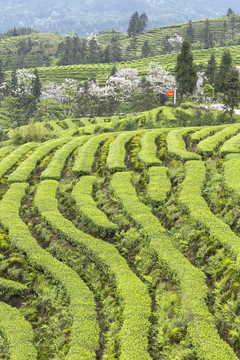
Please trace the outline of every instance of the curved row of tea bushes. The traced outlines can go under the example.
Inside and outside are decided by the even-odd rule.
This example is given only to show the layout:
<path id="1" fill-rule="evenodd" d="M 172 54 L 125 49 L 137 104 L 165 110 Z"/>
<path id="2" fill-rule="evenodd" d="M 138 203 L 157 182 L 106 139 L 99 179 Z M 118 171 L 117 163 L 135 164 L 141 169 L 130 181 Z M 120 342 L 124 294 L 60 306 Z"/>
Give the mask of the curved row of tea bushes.
<path id="1" fill-rule="evenodd" d="M 233 124 L 235 125 L 230 125 L 226 127 L 212 136 L 205 139 L 199 142 L 197 146 L 197 151 L 198 153 L 203 155 L 204 156 L 211 156 L 214 152 L 215 149 L 225 141 L 232 136 L 236 134 L 240 131 L 240 124 Z"/>
<path id="2" fill-rule="evenodd" d="M 109 147 L 109 151 L 107 159 L 107 166 L 111 172 L 122 171 L 126 170 L 125 159 L 126 155 L 126 151 L 125 147 L 126 145 L 136 133 L 137 132 L 132 132 L 128 131 L 130 132 L 124 132 L 117 136 L 117 138 L 111 143 Z"/>
<path id="3" fill-rule="evenodd" d="M 187 128 L 182 129 L 183 128 L 179 129 L 171 130 L 168 134 L 166 139 L 168 151 L 169 154 L 173 156 L 173 157 L 182 161 L 186 161 L 196 159 L 201 159 L 201 156 L 195 153 L 192 153 L 186 150 L 186 145 L 184 140 L 183 137 L 188 135 L 187 134 L 192 130 L 189 128 L 185 129 Z"/>
<path id="4" fill-rule="evenodd" d="M 101 134 L 90 138 L 80 149 L 76 158 L 73 168 L 73 172 L 77 175 L 90 175 L 92 172 L 92 168 L 95 160 L 95 156 L 98 150 L 100 145 L 105 141 L 107 140 L 110 135 L 108 134 Z"/>
<path id="5" fill-rule="evenodd" d="M 35 201 L 35 205 L 47 224 L 66 241 L 76 246 L 81 246 L 84 252 L 88 253 L 93 261 L 99 266 L 110 279 L 116 287 L 116 293 L 119 299 L 122 312 L 122 316 L 121 320 L 122 326 L 118 335 L 120 344 L 119 351 L 120 351 L 119 360 L 150 360 L 151 358 L 148 352 L 148 348 L 149 318 L 151 314 L 151 300 L 146 286 L 130 269 L 125 259 L 121 257 L 114 245 L 93 237 L 79 230 L 68 220 L 62 216 L 58 209 L 58 202 L 56 198 L 56 194 L 58 187 L 58 182 L 53 180 L 45 180 L 38 185 Z"/>
<path id="6" fill-rule="evenodd" d="M 74 150 L 79 146 L 80 146 L 86 142 L 88 138 L 84 136 L 76 139 L 74 139 L 63 146 L 60 149 L 56 151 L 51 161 L 47 167 L 41 174 L 40 178 L 43 179 L 52 179 L 59 180 L 61 176 L 62 171 L 67 160 L 71 155 Z"/>
<path id="7" fill-rule="evenodd" d="M 196 143 L 212 135 L 216 132 L 222 130 L 227 125 L 223 125 L 221 126 L 217 126 L 205 127 L 200 130 L 195 132 L 190 136 L 192 141 L 195 143 Z"/>
<path id="8" fill-rule="evenodd" d="M 30 142 L 20 146 L 16 149 L 13 151 L 0 162 L 0 178 L 2 178 L 18 161 L 25 155 L 30 151 L 37 147 L 39 144 L 34 142 Z"/>
<path id="9" fill-rule="evenodd" d="M 73 130 L 77 129 L 77 124 L 73 122 L 71 118 L 67 119 L 66 119 L 63 121 L 67 126 L 69 130 Z"/>
<path id="10" fill-rule="evenodd" d="M 95 176 L 82 176 L 79 181 L 74 187 L 72 191 L 72 196 L 76 203 L 77 212 L 80 214 L 84 222 L 86 222 L 90 227 L 92 229 L 100 232 L 101 236 L 107 236 L 105 235 L 111 236 L 115 233 L 118 228 L 118 226 L 110 221 L 108 219 L 105 213 L 98 209 L 97 205 L 92 196 L 93 192 L 93 187 L 96 182 Z"/>
<path id="11" fill-rule="evenodd" d="M 234 158 L 224 162 L 223 167 L 223 178 L 224 186 L 228 191 L 234 195 L 236 195 L 238 200 L 240 197 L 240 157 L 238 158 Z"/>
<path id="12" fill-rule="evenodd" d="M 12 307 L 6 303 L 0 302 L 0 330 L 4 337 L 6 338 L 10 355 L 10 360 L 37 360 L 37 351 L 33 344 L 34 337 L 34 333 L 30 325 L 24 318 L 17 309 Z"/>
<path id="13" fill-rule="evenodd" d="M 18 282 L 17 282 L 3 278 L 0 277 L 0 293 L 1 293 L 8 296 L 17 295 L 22 296 L 26 293 L 28 289 L 27 286 Z"/>
<path id="14" fill-rule="evenodd" d="M 63 129 L 63 128 L 54 121 L 53 121 L 46 123 L 46 126 L 51 128 L 52 130 L 56 137 L 57 136 L 61 136 L 64 130 Z"/>
<path id="15" fill-rule="evenodd" d="M 175 274 L 179 281 L 181 290 L 181 302 L 187 324 L 187 329 L 191 342 L 195 349 L 198 358 L 202 360 L 236 360 L 237 357 L 227 343 L 220 339 L 217 329 L 214 324 L 214 318 L 209 312 L 205 300 L 207 297 L 208 289 L 205 283 L 205 277 L 203 273 L 189 262 L 180 251 L 175 248 L 170 238 L 165 234 L 165 230 L 161 225 L 156 217 L 153 215 L 148 207 L 139 201 L 135 189 L 131 183 L 132 172 L 114 173 L 110 186 L 115 195 L 120 199 L 126 213 L 141 227 L 146 231 L 150 242 L 150 246 L 156 253 L 160 262 L 163 263 Z"/>
<path id="16" fill-rule="evenodd" d="M 168 176 L 168 169 L 165 167 L 158 167 L 152 166 L 154 167 L 150 167 L 148 171 L 149 181 L 148 185 L 146 189 L 146 194 L 149 201 L 155 205 L 162 203 L 166 200 L 171 191 L 171 184 L 170 180 Z"/>
<path id="17" fill-rule="evenodd" d="M 227 154 L 236 153 L 240 153 L 240 133 L 227 140 L 220 149 L 220 153 L 222 156 L 226 156 Z"/>
<path id="18" fill-rule="evenodd" d="M 190 161 L 185 164 L 185 178 L 181 185 L 181 190 L 179 196 L 179 204 L 183 206 L 189 213 L 190 217 L 200 225 L 206 227 L 212 237 L 221 243 L 221 245 L 229 250 L 237 261 L 237 266 L 240 270 L 240 238 L 233 232 L 229 226 L 212 213 L 201 193 L 206 180 L 205 176 L 206 170 L 203 162 L 199 161 Z"/>
<path id="19" fill-rule="evenodd" d="M 99 349 L 99 330 L 97 320 L 94 297 L 92 293 L 78 275 L 78 274 L 66 265 L 56 259 L 39 245 L 36 240 L 32 237 L 27 225 L 19 218 L 19 210 L 21 206 L 21 202 L 29 185 L 21 182 L 12 184 L 0 203 L 0 221 L 5 228 L 9 231 L 9 238 L 12 246 L 17 248 L 25 253 L 30 264 L 34 267 L 44 272 L 62 286 L 65 290 L 70 302 L 69 309 L 72 318 L 72 322 L 69 351 L 64 360 L 96 360 L 96 351 Z M 29 359 L 26 356 L 23 360 Z"/>
<path id="20" fill-rule="evenodd" d="M 5 156 L 11 152 L 15 149 L 15 146 L 5 146 L 1 148 L 0 149 L 0 157 L 1 157 Z"/>
<path id="21" fill-rule="evenodd" d="M 35 169 L 37 164 L 54 149 L 59 146 L 61 146 L 68 141 L 69 141 L 69 139 L 59 138 L 61 139 L 52 140 L 48 141 L 41 145 L 24 161 L 17 168 L 13 173 L 9 176 L 8 181 L 12 183 L 15 182 L 23 182 L 27 181 L 31 174 Z"/>
<path id="22" fill-rule="evenodd" d="M 141 147 L 141 149 L 138 155 L 139 159 L 148 167 L 150 166 L 161 165 L 162 161 L 158 159 L 156 154 L 157 152 L 157 146 L 155 142 L 158 136 L 162 133 L 158 131 L 159 132 L 148 132 L 144 134 L 143 135 L 140 141 Z"/>

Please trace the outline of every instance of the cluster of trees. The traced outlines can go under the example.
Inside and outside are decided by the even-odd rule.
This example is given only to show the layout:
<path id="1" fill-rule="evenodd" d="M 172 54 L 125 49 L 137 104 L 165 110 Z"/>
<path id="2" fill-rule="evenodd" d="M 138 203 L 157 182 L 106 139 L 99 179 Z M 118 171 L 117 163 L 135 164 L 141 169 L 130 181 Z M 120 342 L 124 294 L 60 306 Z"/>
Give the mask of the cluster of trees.
<path id="1" fill-rule="evenodd" d="M 0 85 L 1 103 L 2 107 L 6 109 L 8 114 L 8 118 L 9 124 L 5 124 L 5 126 L 14 127 L 24 125 L 28 123 L 30 118 L 32 117 L 37 108 L 37 104 L 40 98 L 41 90 L 41 84 L 38 73 L 38 69 L 35 69 L 33 74 L 31 74 L 25 69 L 20 69 L 22 70 L 13 71 L 10 78 L 7 82 L 4 78 L 4 75 L 2 71 L 0 71 Z"/>
<path id="2" fill-rule="evenodd" d="M 29 27 L 23 27 L 15 28 L 15 27 L 7 31 L 0 34 L 0 39 L 7 37 L 21 36 L 28 35 L 32 33 L 38 33 L 38 31 L 33 29 Z"/>
<path id="3" fill-rule="evenodd" d="M 211 98 L 215 96 L 225 105 L 226 110 L 230 112 L 231 121 L 232 119 L 234 109 L 238 106 L 240 99 L 240 84 L 239 71 L 233 64 L 231 55 L 229 50 L 225 50 L 222 55 L 220 66 L 217 69 L 217 63 L 213 53 L 208 63 L 205 73 L 197 73 L 197 69 L 193 62 L 193 56 L 191 52 L 190 43 L 187 39 L 182 44 L 181 52 L 177 55 L 176 74 L 176 79 L 178 91 L 180 95 L 181 101 L 185 94 L 205 95 Z"/>
<path id="4" fill-rule="evenodd" d="M 229 19 L 226 19 L 223 23 L 222 30 L 218 32 L 217 29 L 214 29 L 214 22 L 212 28 L 208 19 L 204 20 L 203 28 L 199 31 L 199 24 L 193 25 L 192 20 L 189 21 L 186 30 L 186 36 L 189 41 L 195 46 L 199 47 L 199 39 L 201 44 L 203 42 L 203 48 L 207 49 L 216 46 L 223 46 L 238 45 L 240 42 L 239 32 L 240 22 L 240 18 L 238 14 L 235 14 L 233 10 L 229 7 L 227 15 Z"/>
<path id="5" fill-rule="evenodd" d="M 134 12 L 130 18 L 129 22 L 128 33 L 129 37 L 138 35 L 139 34 L 143 33 L 147 25 L 148 19 L 148 17 L 146 13 L 145 12 L 140 15 L 139 15 L 138 11 Z"/>
<path id="6" fill-rule="evenodd" d="M 96 37 L 93 35 L 87 38 L 79 38 L 77 34 L 74 34 L 74 36 L 66 36 L 64 40 L 59 44 L 58 49 L 58 54 L 59 58 L 58 65 L 84 64 L 87 63 L 107 63 L 111 62 L 122 61 L 123 57 L 122 50 L 117 36 L 113 36 L 110 43 L 104 48 L 101 47 Z"/>
<path id="7" fill-rule="evenodd" d="M 41 85 L 36 69 L 33 74 L 24 69 L 13 72 L 10 81 L 3 81 L 0 87 L 1 97 L 1 106 L 6 109 L 9 115 L 8 119 L 8 123 L 2 124 L 5 127 L 16 127 L 27 124 L 33 118 L 39 121 L 55 120 L 70 117 L 113 115 L 113 113 L 149 110 L 160 105 L 159 94 L 163 95 L 169 90 L 175 87 L 175 78 L 156 63 L 151 63 L 146 72 L 145 78 L 140 76 L 137 69 L 125 68 L 114 69 L 108 79 L 105 86 L 100 86 L 96 81 L 90 81 L 80 84 L 75 80 L 71 79 L 67 79 L 61 84 L 57 84 L 53 82 L 47 84 Z"/>

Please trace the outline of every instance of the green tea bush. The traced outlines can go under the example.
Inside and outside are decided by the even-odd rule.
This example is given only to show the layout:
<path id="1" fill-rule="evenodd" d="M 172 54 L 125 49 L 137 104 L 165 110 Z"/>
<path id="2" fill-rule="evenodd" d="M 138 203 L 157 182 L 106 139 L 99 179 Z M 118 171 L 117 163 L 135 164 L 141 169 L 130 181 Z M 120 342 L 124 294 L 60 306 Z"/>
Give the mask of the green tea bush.
<path id="1" fill-rule="evenodd" d="M 119 334 L 120 350 L 119 360 L 130 360 L 134 359 L 145 360 L 150 360 L 150 356 L 148 352 L 148 345 L 149 319 L 151 312 L 151 302 L 147 288 L 129 268 L 126 261 L 120 255 L 115 246 L 104 241 L 95 238 L 75 228 L 71 222 L 62 216 L 58 209 L 58 203 L 56 199 L 56 193 L 58 186 L 57 181 L 51 180 L 46 180 L 39 184 L 35 199 L 35 204 L 41 215 L 52 229 L 61 236 L 64 240 L 82 248 L 84 252 L 88 253 L 92 259 L 112 281 L 116 288 L 116 292 L 122 308 L 122 326 Z"/>
<path id="2" fill-rule="evenodd" d="M 74 187 L 72 193 L 72 197 L 76 203 L 77 212 L 81 215 L 81 217 L 86 224 L 92 229 L 98 231 L 103 236 L 111 236 L 115 233 L 118 228 L 117 225 L 108 220 L 107 216 L 102 211 L 97 208 L 97 205 L 92 196 L 93 191 L 93 187 L 96 182 L 95 176 L 82 176 L 80 180 Z"/>
<path id="3" fill-rule="evenodd" d="M 77 273 L 61 262 L 56 259 L 40 246 L 32 236 L 26 224 L 20 219 L 19 214 L 21 203 L 28 185 L 24 183 L 16 183 L 12 184 L 0 203 L 0 221 L 9 232 L 9 238 L 12 245 L 25 253 L 31 266 L 44 271 L 45 275 L 50 277 L 64 288 L 70 301 L 69 308 L 72 318 L 72 323 L 70 339 L 70 346 L 68 354 L 66 356 L 66 360 L 75 360 L 79 358 L 79 354 L 81 354 L 81 359 L 90 360 L 96 359 L 96 352 L 99 347 L 99 330 L 97 320 L 94 297 L 92 293 L 81 278 L 77 274 Z M 28 356 L 22 358 L 15 356 L 13 360 L 28 359 Z M 22 330 L 18 335 L 25 334 Z"/>

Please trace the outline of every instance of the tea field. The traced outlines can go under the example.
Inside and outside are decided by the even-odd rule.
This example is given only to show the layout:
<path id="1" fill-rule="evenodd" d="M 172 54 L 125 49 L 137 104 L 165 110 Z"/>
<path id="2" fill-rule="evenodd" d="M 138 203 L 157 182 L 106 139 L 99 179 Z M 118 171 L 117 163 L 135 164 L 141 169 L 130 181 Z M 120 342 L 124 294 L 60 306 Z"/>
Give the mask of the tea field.
<path id="1" fill-rule="evenodd" d="M 41 143 L 31 141 L 20 145 L 10 145 L 10 140 L 5 140 L 0 150 L 0 311 L 0 359 L 5 360 L 61 360 L 156 360 L 160 359 L 189 360 L 235 360 L 240 358 L 240 208 L 240 124 L 212 126 L 165 128 L 139 128 L 132 130 L 126 127 L 126 118 L 96 118 L 72 119 L 48 125 L 56 137 Z"/>

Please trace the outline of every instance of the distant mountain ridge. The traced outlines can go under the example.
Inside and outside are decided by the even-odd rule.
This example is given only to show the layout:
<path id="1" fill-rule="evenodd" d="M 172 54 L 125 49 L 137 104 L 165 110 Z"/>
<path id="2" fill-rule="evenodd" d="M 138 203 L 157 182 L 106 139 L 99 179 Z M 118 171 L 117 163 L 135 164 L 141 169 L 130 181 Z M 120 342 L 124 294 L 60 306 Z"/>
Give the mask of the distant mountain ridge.
<path id="1" fill-rule="evenodd" d="M 93 32 L 95 33 L 105 30 L 116 30 L 127 31 L 129 18 L 134 11 L 146 12 L 149 18 L 148 28 L 189 21 L 220 16 L 225 14 L 230 6 L 236 12 L 240 12 L 240 2 L 236 0 L 229 1 L 225 0 L 216 1 L 200 0 L 191 1 L 187 0 L 133 0 L 129 1 L 125 0 L 121 1 L 113 0 L 81 0 L 81 3 L 77 0 L 54 0 L 50 2 L 46 0 L 0 0 L 1 13 L 0 14 L 0 33 L 14 27 L 21 27 L 29 26 L 41 31 L 53 33 L 58 30 L 61 34 L 66 34 L 70 32 L 76 32 L 80 35 L 86 35 Z"/>

